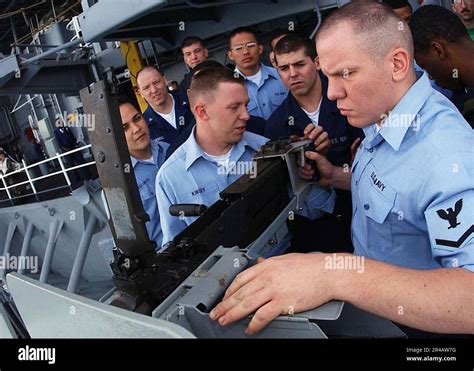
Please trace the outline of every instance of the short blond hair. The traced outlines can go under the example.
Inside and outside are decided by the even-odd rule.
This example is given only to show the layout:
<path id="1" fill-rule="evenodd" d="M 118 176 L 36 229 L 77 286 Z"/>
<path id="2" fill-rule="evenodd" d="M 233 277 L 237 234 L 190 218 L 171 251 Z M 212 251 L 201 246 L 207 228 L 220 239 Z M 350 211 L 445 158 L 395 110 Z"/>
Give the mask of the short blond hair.
<path id="1" fill-rule="evenodd" d="M 237 72 L 233 72 L 226 67 L 222 66 L 223 67 L 209 67 L 202 70 L 193 76 L 190 87 L 188 91 L 188 95 L 191 107 L 193 107 L 196 101 L 199 96 L 205 96 L 208 101 L 213 102 L 214 94 L 217 89 L 219 84 L 227 82 L 240 84 L 245 87 L 245 81 Z"/>
<path id="2" fill-rule="evenodd" d="M 366 52 L 378 60 L 386 56 L 392 49 L 400 47 L 406 50 L 412 59 L 414 55 L 413 42 L 411 32 L 407 23 L 387 5 L 373 0 L 361 0 L 351 2 L 336 10 L 328 16 L 322 24 L 316 35 L 316 47 L 317 49 L 318 40 L 322 38 L 334 27 L 342 23 L 348 23 L 352 28 L 353 32 L 359 40 L 359 46 Z"/>

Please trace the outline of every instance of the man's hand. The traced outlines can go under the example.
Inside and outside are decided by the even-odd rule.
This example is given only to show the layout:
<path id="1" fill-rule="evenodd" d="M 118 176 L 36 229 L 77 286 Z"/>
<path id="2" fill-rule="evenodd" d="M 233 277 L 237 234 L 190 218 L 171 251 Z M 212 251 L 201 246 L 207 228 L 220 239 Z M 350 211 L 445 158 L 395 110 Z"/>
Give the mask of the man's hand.
<path id="1" fill-rule="evenodd" d="M 325 156 L 313 151 L 305 151 L 305 157 L 310 160 L 314 161 L 319 171 L 321 178 L 318 183 L 322 187 L 327 187 L 331 186 L 333 177 L 335 170 L 335 166 L 331 164 Z M 314 173 L 314 168 L 309 163 L 305 163 L 304 167 L 300 167 L 299 174 L 302 179 L 309 180 L 313 179 Z"/>
<path id="2" fill-rule="evenodd" d="M 304 138 L 312 140 L 314 142 L 315 150 L 325 156 L 326 156 L 330 148 L 331 144 L 329 138 L 327 131 L 326 133 L 321 126 L 315 126 L 312 124 L 308 124 L 304 131 Z"/>
<path id="3" fill-rule="evenodd" d="M 314 142 L 314 146 L 316 151 L 326 157 L 330 147 L 330 141 L 327 132 L 323 131 L 322 127 L 318 126 L 315 126 L 311 123 L 306 126 L 304 133 L 304 137 L 293 136 L 289 138 L 293 141 L 298 141 L 310 139 Z M 307 163 L 302 167 L 298 160 L 299 170 L 299 174 L 300 178 L 305 180 L 312 181 L 315 173 L 315 169 L 311 164 Z M 320 186 L 327 187 L 329 185 L 324 182 L 320 182 Z M 306 157 L 310 159 L 307 155 Z"/>
<path id="4" fill-rule="evenodd" d="M 335 281 L 332 277 L 331 270 L 325 269 L 325 260 L 326 254 L 288 254 L 283 256 L 273 257 L 265 260 L 239 274 L 228 288 L 222 301 L 210 312 L 210 319 L 218 320 L 221 325 L 226 325 L 238 320 L 250 314 L 255 313 L 247 328 L 246 333 L 250 335 L 260 330 L 271 322 L 276 317 L 283 314 L 291 314 L 312 309 L 334 299 L 334 290 L 333 285 Z"/>
<path id="5" fill-rule="evenodd" d="M 291 136 L 290 139 L 292 142 L 306 140 L 308 139 L 314 141 L 315 150 L 320 153 L 326 155 L 329 150 L 330 146 L 330 141 L 327 133 L 319 126 L 315 126 L 311 123 L 306 126 L 304 130 L 303 136 L 299 137 L 295 135 Z"/>

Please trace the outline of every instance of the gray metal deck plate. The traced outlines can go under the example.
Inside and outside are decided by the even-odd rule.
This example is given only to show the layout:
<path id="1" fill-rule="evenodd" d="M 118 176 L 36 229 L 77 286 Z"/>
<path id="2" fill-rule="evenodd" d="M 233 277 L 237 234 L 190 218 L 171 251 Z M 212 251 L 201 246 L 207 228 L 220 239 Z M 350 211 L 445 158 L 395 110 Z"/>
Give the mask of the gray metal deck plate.
<path id="1" fill-rule="evenodd" d="M 192 334 L 184 329 L 172 323 L 128 311 L 85 298 L 76 294 L 72 294 L 16 273 L 9 273 L 7 277 L 7 283 L 11 294 L 25 323 L 32 338 L 168 338 L 194 338 Z"/>

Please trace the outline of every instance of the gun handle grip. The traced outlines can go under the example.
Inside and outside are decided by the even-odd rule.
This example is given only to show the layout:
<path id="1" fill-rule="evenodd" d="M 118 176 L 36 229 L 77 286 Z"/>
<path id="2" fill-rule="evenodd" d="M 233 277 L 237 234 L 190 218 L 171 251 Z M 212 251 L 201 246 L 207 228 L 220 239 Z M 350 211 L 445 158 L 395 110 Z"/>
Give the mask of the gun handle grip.
<path id="1" fill-rule="evenodd" d="M 170 215 L 175 216 L 188 216 L 186 217 L 193 216 L 199 216 L 203 214 L 207 209 L 208 208 L 204 205 L 200 204 L 174 204 L 169 207 L 169 211 Z"/>
<path id="2" fill-rule="evenodd" d="M 316 182 L 321 179 L 320 173 L 316 165 L 316 162 L 307 158 L 305 158 L 305 160 L 314 170 L 314 174 L 312 179 L 310 179 L 314 182 Z M 314 143 L 310 143 L 305 149 L 305 151 L 309 151 L 316 152 L 315 148 Z"/>

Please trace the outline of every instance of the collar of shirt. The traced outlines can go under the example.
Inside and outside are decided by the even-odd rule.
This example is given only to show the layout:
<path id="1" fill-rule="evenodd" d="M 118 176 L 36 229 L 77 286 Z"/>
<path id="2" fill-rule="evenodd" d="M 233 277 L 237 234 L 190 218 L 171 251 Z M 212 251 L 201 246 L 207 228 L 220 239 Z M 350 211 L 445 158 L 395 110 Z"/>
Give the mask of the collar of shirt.
<path id="1" fill-rule="evenodd" d="M 412 126 L 414 121 L 418 119 L 418 113 L 422 108 L 426 101 L 433 91 L 427 75 L 428 74 L 424 73 L 420 77 L 417 73 L 417 80 L 396 105 L 386 118 L 381 129 L 377 132 L 375 124 L 369 126 L 363 129 L 366 136 L 364 146 L 370 149 L 384 140 L 396 151 L 398 151 L 408 129 Z"/>
<path id="2" fill-rule="evenodd" d="M 185 165 L 187 172 L 193 163 L 201 157 L 207 161 L 204 152 L 198 144 L 195 139 L 195 130 L 196 126 L 194 126 L 192 130 L 191 134 L 187 140 L 182 146 L 185 154 Z M 252 133 L 245 132 L 242 138 L 239 142 L 235 144 L 231 151 L 229 162 L 234 163 L 238 162 L 238 161 L 245 151 L 245 148 L 248 146 L 257 151 L 260 147 L 259 141 L 253 139 Z"/>
<path id="3" fill-rule="evenodd" d="M 260 70 L 262 74 L 262 75 L 259 86 L 263 85 L 265 81 L 269 78 L 273 78 L 274 79 L 279 80 L 279 76 L 277 71 L 273 68 L 260 63 Z M 238 68 L 239 67 L 235 67 L 235 71 L 239 73 L 248 83 L 254 83 L 246 77 Z"/>
<path id="4" fill-rule="evenodd" d="M 158 140 L 156 139 L 150 141 L 150 145 L 152 153 L 152 157 L 154 161 L 157 166 L 159 165 L 159 156 L 164 156 L 165 154 L 165 149 L 160 145 Z M 134 169 L 138 162 L 146 164 L 149 164 L 149 162 L 143 161 L 132 156 L 130 156 L 131 160 L 132 166 Z"/>

